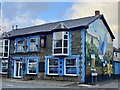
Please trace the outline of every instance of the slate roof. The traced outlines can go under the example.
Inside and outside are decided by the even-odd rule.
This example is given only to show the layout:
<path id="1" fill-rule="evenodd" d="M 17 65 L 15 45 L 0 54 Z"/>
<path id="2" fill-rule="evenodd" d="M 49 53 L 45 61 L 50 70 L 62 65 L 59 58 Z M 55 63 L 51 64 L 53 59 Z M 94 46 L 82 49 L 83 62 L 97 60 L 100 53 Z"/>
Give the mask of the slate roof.
<path id="1" fill-rule="evenodd" d="M 102 16 L 104 15 L 101 15 L 97 16 L 92 16 L 76 19 L 74 19 L 62 21 L 49 23 L 41 25 L 34 26 L 30 27 L 24 28 L 19 29 L 8 32 L 10 38 L 11 37 L 17 36 L 30 34 L 42 32 L 50 32 L 54 30 L 55 29 L 62 29 L 62 25 L 63 27 L 67 27 L 69 29 L 77 27 L 86 27 L 91 23 L 97 19 L 99 18 L 103 18 L 104 20 L 105 21 L 104 17 Z M 112 35 L 112 36 L 114 40 L 114 36 L 111 31 L 108 25 L 107 25 L 111 35 Z M 107 24 L 106 22 L 105 24 Z"/>

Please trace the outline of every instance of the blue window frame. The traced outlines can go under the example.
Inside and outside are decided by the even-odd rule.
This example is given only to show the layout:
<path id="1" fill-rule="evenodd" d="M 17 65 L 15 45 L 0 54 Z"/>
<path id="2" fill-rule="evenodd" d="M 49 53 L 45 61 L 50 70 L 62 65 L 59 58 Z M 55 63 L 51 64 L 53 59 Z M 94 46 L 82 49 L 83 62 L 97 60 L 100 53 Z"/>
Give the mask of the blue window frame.
<path id="1" fill-rule="evenodd" d="M 60 75 L 71 76 L 79 76 L 79 63 L 80 59 L 79 61 L 79 55 L 70 55 L 72 56 L 65 57 L 61 57 L 47 56 L 44 58 L 46 59 L 45 62 L 45 74 L 48 75 L 58 75 L 62 76 Z"/>
<path id="2" fill-rule="evenodd" d="M 65 67 L 64 71 L 65 75 L 71 75 L 74 76 L 72 75 L 77 76 L 77 59 L 75 58 L 65 58 L 64 69 Z"/>
<path id="3" fill-rule="evenodd" d="M 53 75 L 51 74 L 55 75 L 58 75 L 58 61 L 59 63 L 58 58 L 49 58 L 48 61 L 48 67 L 49 71 L 48 69 L 49 74 Z"/>
<path id="4" fill-rule="evenodd" d="M 27 47 L 28 45 L 27 49 L 27 52 L 38 51 L 38 36 L 29 36 L 27 42 Z"/>
<path id="5" fill-rule="evenodd" d="M 14 50 L 15 54 L 17 52 L 24 52 L 24 38 L 16 38 L 14 44 L 14 48 L 15 46 Z"/>
<path id="6" fill-rule="evenodd" d="M 66 31 L 63 31 L 59 32 L 54 32 L 53 35 L 53 55 L 69 55 L 70 53 L 70 32 Z"/>
<path id="7" fill-rule="evenodd" d="M 26 69 L 27 67 L 26 71 L 27 69 L 27 74 L 38 74 L 38 57 L 36 57 L 32 56 L 34 57 L 27 57 L 26 60 L 27 58 L 26 63 Z"/>

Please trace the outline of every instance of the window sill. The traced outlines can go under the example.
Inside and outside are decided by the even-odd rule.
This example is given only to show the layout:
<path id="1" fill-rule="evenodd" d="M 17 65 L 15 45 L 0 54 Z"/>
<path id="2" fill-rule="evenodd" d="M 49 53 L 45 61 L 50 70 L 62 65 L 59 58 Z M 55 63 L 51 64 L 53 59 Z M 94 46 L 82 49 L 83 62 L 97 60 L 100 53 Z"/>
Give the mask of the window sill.
<path id="1" fill-rule="evenodd" d="M 40 51 L 28 51 L 25 53 L 38 53 Z"/>
<path id="2" fill-rule="evenodd" d="M 68 56 L 68 54 L 53 54 L 53 56 Z"/>
<path id="3" fill-rule="evenodd" d="M 58 74 L 46 74 L 49 75 L 60 75 Z"/>
<path id="4" fill-rule="evenodd" d="M 0 57 L 0 58 L 4 58 L 7 59 L 9 57 Z"/>
<path id="5" fill-rule="evenodd" d="M 28 73 L 25 75 L 37 75 L 37 73 Z"/>
<path id="6" fill-rule="evenodd" d="M 78 76 L 75 74 L 63 74 L 66 76 Z"/>
<path id="7" fill-rule="evenodd" d="M 23 53 L 25 52 L 14 52 L 16 54 Z"/>
<path id="8" fill-rule="evenodd" d="M 1 72 L 0 74 L 5 75 L 9 74 L 6 72 Z"/>

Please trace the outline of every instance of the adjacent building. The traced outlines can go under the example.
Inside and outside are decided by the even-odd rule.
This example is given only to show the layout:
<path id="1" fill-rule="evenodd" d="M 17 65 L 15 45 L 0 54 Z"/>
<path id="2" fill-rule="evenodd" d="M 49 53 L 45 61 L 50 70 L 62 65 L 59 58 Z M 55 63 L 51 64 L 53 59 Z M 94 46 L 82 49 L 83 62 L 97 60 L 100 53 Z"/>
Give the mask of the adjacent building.
<path id="1" fill-rule="evenodd" d="M 7 59 L 9 63 L 9 70 L 6 70 L 9 77 L 13 78 L 34 79 L 40 78 L 40 79 L 61 80 L 65 80 L 74 81 L 78 82 L 83 83 L 90 81 L 92 77 L 98 77 L 101 79 L 105 76 L 111 77 L 113 73 L 113 41 L 115 38 L 108 25 L 103 15 L 102 14 L 101 16 L 99 11 L 95 11 L 95 15 L 87 17 L 62 21 L 50 23 L 45 24 L 36 26 L 18 29 L 15 29 L 7 33 L 10 43 L 8 46 L 9 47 L 8 52 L 10 51 L 9 58 L 7 58 Z M 5 44 L 4 42 L 3 46 L 3 48 Z M 2 60 L 4 58 L 1 58 L 1 62 Z M 1 70 L 2 68 L 2 63 L 1 65 Z M 1 53 L 4 53 L 4 49 L 3 52 Z"/>
<path id="2" fill-rule="evenodd" d="M 0 73 L 6 76 L 7 77 L 8 72 L 8 68 L 9 54 L 9 48 L 10 40 L 7 38 L 9 37 L 7 33 L 3 33 L 0 37 Z"/>
<path id="3" fill-rule="evenodd" d="M 114 60 L 113 58 L 114 62 L 113 60 L 114 70 L 113 70 L 115 78 L 120 78 L 120 49 L 114 48 Z"/>

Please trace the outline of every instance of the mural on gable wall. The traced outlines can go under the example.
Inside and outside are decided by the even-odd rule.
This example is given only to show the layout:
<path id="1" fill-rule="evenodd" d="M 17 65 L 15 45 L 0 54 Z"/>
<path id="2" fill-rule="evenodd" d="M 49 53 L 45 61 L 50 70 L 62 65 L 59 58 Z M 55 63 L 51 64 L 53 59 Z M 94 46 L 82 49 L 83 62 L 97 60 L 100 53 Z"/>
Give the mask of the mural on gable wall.
<path id="1" fill-rule="evenodd" d="M 105 74 L 103 75 L 108 74 L 110 77 L 113 72 L 112 59 L 113 61 L 113 48 L 112 39 L 107 29 L 103 23 L 104 22 L 100 19 L 99 19 L 97 20 L 91 24 L 90 25 L 88 31 L 87 29 L 86 38 L 86 75 L 90 75 L 92 72 L 93 69 L 95 74 L 96 72 L 99 76 L 99 74 Z"/>

